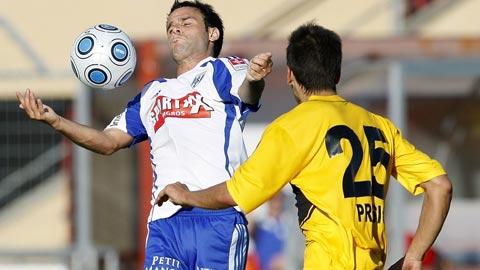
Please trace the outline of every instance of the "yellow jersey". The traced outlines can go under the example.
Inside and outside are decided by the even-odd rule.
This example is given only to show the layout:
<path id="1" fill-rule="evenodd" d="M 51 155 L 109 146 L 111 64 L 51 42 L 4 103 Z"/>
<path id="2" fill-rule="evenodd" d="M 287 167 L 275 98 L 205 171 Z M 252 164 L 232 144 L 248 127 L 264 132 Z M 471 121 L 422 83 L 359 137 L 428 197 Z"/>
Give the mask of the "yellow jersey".
<path id="1" fill-rule="evenodd" d="M 257 148 L 247 161 L 238 169 L 227 183 L 227 188 L 233 199 L 244 212 L 248 213 L 269 199 L 287 183 L 291 184 L 296 195 L 300 227 L 306 239 L 306 244 L 304 269 L 372 269 L 383 268 L 386 256 L 386 239 L 384 217 L 385 201 L 390 175 L 394 176 L 414 196 L 423 192 L 419 184 L 446 173 L 438 162 L 418 150 L 402 137 L 401 133 L 388 119 L 372 113 L 335 95 L 330 96 L 313 96 L 290 111 L 278 118 L 267 127 Z"/>

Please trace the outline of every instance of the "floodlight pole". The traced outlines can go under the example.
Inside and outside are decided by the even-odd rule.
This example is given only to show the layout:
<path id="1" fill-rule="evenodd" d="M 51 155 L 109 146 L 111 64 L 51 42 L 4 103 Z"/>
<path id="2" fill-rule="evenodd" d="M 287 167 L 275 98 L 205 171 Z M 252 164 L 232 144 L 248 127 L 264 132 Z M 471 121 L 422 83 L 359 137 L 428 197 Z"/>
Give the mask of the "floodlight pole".
<path id="1" fill-rule="evenodd" d="M 90 183 L 91 175 L 91 169 L 90 154 L 88 150 L 75 145 L 74 148 L 73 168 L 74 172 L 74 198 L 75 232 L 73 261 L 75 266 L 73 270 L 77 267 L 82 270 L 97 270 L 94 250 L 91 241 L 91 187 Z M 89 125 L 91 121 L 91 90 L 85 85 L 79 82 L 74 102 L 74 120 L 80 124 Z"/>
<path id="2" fill-rule="evenodd" d="M 388 249 L 387 266 L 393 263 L 405 254 L 405 242 L 406 228 L 404 224 L 405 220 L 405 210 L 406 192 L 399 183 L 392 178 L 390 182 L 387 200 L 387 217 Z M 405 138 L 407 135 L 406 113 L 407 101 L 404 84 L 404 72 L 401 60 L 395 59 L 389 64 L 388 71 L 388 114 L 390 118 L 402 132 Z M 403 0 L 392 0 L 393 22 L 394 34 L 399 37 L 405 33 L 405 4 Z"/>

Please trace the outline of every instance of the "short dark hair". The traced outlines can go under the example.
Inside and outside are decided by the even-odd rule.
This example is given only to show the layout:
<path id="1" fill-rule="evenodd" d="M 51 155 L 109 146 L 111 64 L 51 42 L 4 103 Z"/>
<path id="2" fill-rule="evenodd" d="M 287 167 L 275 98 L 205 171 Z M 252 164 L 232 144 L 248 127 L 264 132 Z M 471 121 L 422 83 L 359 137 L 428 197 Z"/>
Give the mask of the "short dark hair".
<path id="1" fill-rule="evenodd" d="M 197 0 L 193 1 L 183 1 L 175 0 L 171 8 L 169 15 L 175 10 L 179 8 L 186 7 L 191 7 L 195 8 L 199 10 L 203 16 L 206 30 L 208 31 L 208 27 L 213 27 L 219 29 L 219 38 L 214 42 L 213 53 L 213 57 L 218 57 L 222 48 L 223 44 L 223 40 L 224 32 L 223 22 L 219 15 L 217 14 L 211 5 L 203 3 Z"/>
<path id="2" fill-rule="evenodd" d="M 287 50 L 287 65 L 292 71 L 297 81 L 305 88 L 307 92 L 312 93 L 316 90 L 336 90 L 336 86 L 341 72 L 342 50 L 341 38 L 334 32 L 313 23 L 308 23 L 299 27 L 290 35 Z"/>

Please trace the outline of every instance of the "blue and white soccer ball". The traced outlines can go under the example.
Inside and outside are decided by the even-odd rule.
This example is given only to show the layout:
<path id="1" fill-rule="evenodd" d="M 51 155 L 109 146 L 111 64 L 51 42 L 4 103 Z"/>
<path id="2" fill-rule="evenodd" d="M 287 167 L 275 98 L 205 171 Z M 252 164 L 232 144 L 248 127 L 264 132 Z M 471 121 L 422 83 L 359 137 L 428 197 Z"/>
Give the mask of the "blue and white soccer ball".
<path id="1" fill-rule="evenodd" d="M 136 63 L 136 53 L 131 41 L 127 35 L 117 27 L 105 24 L 99 24 L 87 30 L 78 36 L 74 43 L 71 53 L 71 66 L 77 78 L 88 86 L 105 90 L 113 89 L 122 85 L 130 78 L 134 71 Z"/>

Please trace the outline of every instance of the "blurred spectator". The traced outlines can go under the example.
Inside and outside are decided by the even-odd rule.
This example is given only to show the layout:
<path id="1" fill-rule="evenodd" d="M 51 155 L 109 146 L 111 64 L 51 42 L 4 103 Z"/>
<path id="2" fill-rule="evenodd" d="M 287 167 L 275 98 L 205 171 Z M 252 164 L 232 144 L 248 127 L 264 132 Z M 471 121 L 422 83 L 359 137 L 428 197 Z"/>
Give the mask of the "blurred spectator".
<path id="1" fill-rule="evenodd" d="M 254 249 L 249 248 L 249 250 L 247 256 L 246 266 L 245 270 L 261 270 L 260 265 L 259 259 Z M 249 243 L 252 244 L 252 242 Z"/>
<path id="2" fill-rule="evenodd" d="M 285 244 L 285 259 L 286 265 L 285 269 L 290 270 L 294 270 L 303 269 L 304 256 L 305 242 L 305 238 L 298 225 L 298 209 L 294 206 L 296 202 L 295 196 L 290 186 L 289 186 L 284 189 L 285 199 L 285 206 L 286 206 L 282 215 L 286 229 L 287 234 Z"/>
<path id="3" fill-rule="evenodd" d="M 247 215 L 248 225 L 247 224 L 250 239 L 249 240 L 249 246 L 247 256 L 246 266 L 245 270 L 261 270 L 258 255 L 256 251 L 256 247 L 255 242 L 253 238 L 253 236 L 255 232 L 255 224 L 254 217 L 250 214 L 251 215 Z"/>
<path id="4" fill-rule="evenodd" d="M 276 195 L 267 203 L 267 207 L 265 215 L 258 217 L 256 221 L 252 222 L 253 226 L 252 230 L 250 231 L 254 241 L 255 246 L 255 250 L 259 260 L 261 270 L 285 270 L 285 263 L 284 250 L 286 235 L 286 228 L 285 221 L 283 217 L 283 212 L 285 195 L 281 192 Z"/>

